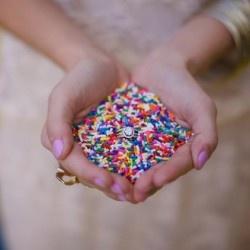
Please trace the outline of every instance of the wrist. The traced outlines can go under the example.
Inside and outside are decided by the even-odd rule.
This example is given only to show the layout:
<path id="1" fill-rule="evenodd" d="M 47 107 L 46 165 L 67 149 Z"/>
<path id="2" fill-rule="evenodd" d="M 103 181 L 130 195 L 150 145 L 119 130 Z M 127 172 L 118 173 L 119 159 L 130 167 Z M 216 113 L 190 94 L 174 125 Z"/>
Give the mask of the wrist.
<path id="1" fill-rule="evenodd" d="M 206 70 L 216 61 L 224 56 L 233 49 L 234 45 L 233 40 L 231 35 L 224 25 L 213 18 L 201 15 L 196 17 L 190 21 L 177 31 L 172 37 L 165 45 L 167 50 L 173 51 L 178 57 L 182 58 L 183 63 L 188 70 L 193 74 L 199 74 Z"/>
<path id="2" fill-rule="evenodd" d="M 181 44 L 177 44 L 170 42 L 165 47 L 166 55 L 168 58 L 168 65 L 171 65 L 171 67 L 180 68 L 184 69 L 188 71 L 193 75 L 199 74 L 202 70 L 202 65 L 198 63 L 198 60 L 189 53 L 185 53 Z"/>
<path id="3" fill-rule="evenodd" d="M 57 49 L 53 51 L 53 56 L 52 56 L 54 60 L 64 71 L 68 71 L 72 69 L 76 64 L 85 58 L 89 57 L 91 55 L 89 54 L 97 53 L 97 50 L 91 42 L 85 38 L 76 39 L 72 39 L 60 45 Z"/>
<path id="4" fill-rule="evenodd" d="M 176 45 L 171 43 L 168 43 L 154 51 L 151 58 L 152 61 L 158 62 L 158 65 L 162 65 L 165 68 L 179 70 L 186 70 L 190 72 L 191 74 L 195 74 L 197 70 L 196 65 L 192 58 L 187 55 L 180 50 Z"/>

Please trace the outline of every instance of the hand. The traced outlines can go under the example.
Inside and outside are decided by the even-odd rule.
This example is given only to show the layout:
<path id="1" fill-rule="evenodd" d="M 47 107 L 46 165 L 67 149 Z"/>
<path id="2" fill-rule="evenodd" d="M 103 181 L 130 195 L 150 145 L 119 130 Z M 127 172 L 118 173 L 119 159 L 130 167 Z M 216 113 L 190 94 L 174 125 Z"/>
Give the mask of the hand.
<path id="1" fill-rule="evenodd" d="M 42 132 L 41 140 L 43 145 L 52 152 L 64 169 L 70 173 L 78 177 L 81 183 L 89 187 L 93 187 L 102 191 L 111 198 L 118 200 L 127 200 L 132 202 L 132 186 L 129 181 L 116 174 L 112 174 L 105 170 L 97 167 L 88 161 L 83 155 L 80 146 L 73 143 L 71 126 L 73 122 L 81 118 L 88 113 L 91 108 L 96 105 L 116 88 L 118 84 L 128 79 L 128 75 L 124 69 L 115 61 L 110 57 L 95 49 L 90 49 L 87 55 L 67 73 L 65 77 L 53 90 L 50 95 L 49 99 L 47 119 Z"/>
<path id="2" fill-rule="evenodd" d="M 200 87 L 188 69 L 188 63 L 186 59 L 175 50 L 168 48 L 159 48 L 150 55 L 135 71 L 132 77 L 133 81 L 157 94 L 169 109 L 175 113 L 180 123 L 186 126 L 191 127 L 195 135 L 190 143 L 179 148 L 170 161 L 161 163 L 157 166 L 155 166 L 143 174 L 137 181 L 134 187 L 134 199 L 138 202 L 143 201 L 149 196 L 165 185 L 175 180 L 179 177 L 185 174 L 193 168 L 193 166 L 197 169 L 201 169 L 212 153 L 215 149 L 217 144 L 216 113 L 216 108 L 214 103 Z"/>

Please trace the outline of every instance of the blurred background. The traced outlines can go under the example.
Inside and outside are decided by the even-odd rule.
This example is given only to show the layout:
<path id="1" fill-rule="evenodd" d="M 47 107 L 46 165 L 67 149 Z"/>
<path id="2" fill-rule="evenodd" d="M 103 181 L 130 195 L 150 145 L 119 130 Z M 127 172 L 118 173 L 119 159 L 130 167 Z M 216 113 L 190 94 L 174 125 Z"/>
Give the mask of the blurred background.
<path id="1" fill-rule="evenodd" d="M 3 60 L 9 69 L 0 83 L 4 83 L 0 88 L 0 150 L 1 176 L 0 180 L 2 229 L 6 240 L 15 249 L 81 249 L 73 243 L 82 238 L 85 245 L 84 249 L 88 250 L 105 249 L 116 246 L 121 250 L 130 248 L 134 249 L 167 250 L 166 245 L 171 250 L 189 249 L 210 250 L 250 250 L 250 68 L 245 61 L 237 65 L 228 61 L 219 64 L 213 72 L 201 79 L 202 85 L 216 102 L 218 109 L 219 144 L 218 148 L 204 170 L 197 174 L 191 173 L 153 197 L 149 201 L 134 208 L 129 205 L 118 205 L 92 191 L 71 189 L 67 190 L 54 180 L 54 170 L 43 165 L 42 160 L 51 156 L 41 150 L 39 141 L 40 131 L 45 116 L 47 95 L 54 84 L 63 74 L 39 55 L 35 55 L 37 62 L 33 64 L 34 60 L 30 60 L 31 49 L 17 41 L 12 41 L 7 35 L 5 39 L 11 43 L 13 49 L 6 52 L 18 61 L 14 63 L 7 57 L 0 56 L 0 73 L 5 69 L 2 65 Z M 43 75 L 53 71 L 50 83 L 38 92 L 34 91 L 48 79 Z M 19 78 L 28 85 L 15 87 L 10 84 Z M 81 231 L 77 225 L 79 216 L 86 219 L 82 219 Z M 121 232 L 120 237 L 113 239 L 112 233 Z M 137 241 L 131 243 L 130 239 L 138 234 Z M 92 212 L 97 210 L 100 215 L 96 219 Z M 166 213 L 166 221 L 157 215 Z M 36 176 L 32 174 L 31 167 L 36 169 Z M 37 96 L 42 95 L 41 99 L 32 97 L 33 93 Z M 13 74 L 18 66 L 20 74 Z M 87 206 L 84 212 L 81 208 L 82 204 Z M 138 228 L 142 231 L 134 232 L 134 227 Z M 0 33 L 0 55 L 2 42 Z M 23 161 L 23 154 L 28 154 Z M 84 203 L 79 202 L 84 196 Z M 102 206 L 103 210 L 99 211 L 98 207 Z M 167 241 L 158 240 L 165 237 Z M 41 166 L 34 165 L 39 161 Z M 54 161 L 50 157 L 51 162 L 55 165 Z M 128 224 L 127 220 L 134 222 Z M 37 110 L 43 110 L 40 114 Z"/>

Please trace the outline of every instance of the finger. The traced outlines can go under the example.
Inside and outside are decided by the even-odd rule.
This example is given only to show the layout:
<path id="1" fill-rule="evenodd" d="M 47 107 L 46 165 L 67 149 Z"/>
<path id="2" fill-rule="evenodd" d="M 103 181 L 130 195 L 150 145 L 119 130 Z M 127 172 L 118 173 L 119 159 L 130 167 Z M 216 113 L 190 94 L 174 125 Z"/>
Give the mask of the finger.
<path id="1" fill-rule="evenodd" d="M 162 187 L 166 184 L 171 182 L 175 180 L 179 177 L 185 174 L 193 168 L 192 159 L 191 149 L 190 144 L 186 144 L 178 149 L 171 159 L 167 162 L 161 165 L 156 171 L 153 177 L 153 180 L 154 184 L 157 188 L 161 188 Z"/>
<path id="2" fill-rule="evenodd" d="M 153 180 L 154 172 L 155 174 L 156 170 L 159 166 L 157 165 L 155 166 L 154 166 L 142 174 L 137 180 L 134 186 L 134 197 L 135 201 L 140 202 L 141 202 L 145 201 L 148 197 L 150 193 L 155 187 Z"/>
<path id="3" fill-rule="evenodd" d="M 48 114 L 47 119 L 47 132 L 50 143 L 52 146 L 52 152 L 58 160 L 63 160 L 70 152 L 73 145 L 73 139 L 71 127 L 73 119 L 73 110 L 69 102 L 70 98 L 67 97 L 67 93 L 64 93 L 64 90 L 59 90 L 55 89 L 52 93 L 49 98 Z"/>
<path id="4" fill-rule="evenodd" d="M 114 194 L 118 196 L 120 200 L 128 201 L 133 203 L 134 202 L 133 195 L 133 185 L 123 176 L 121 176 L 117 174 L 114 173 L 112 174 L 114 182 L 112 186 L 111 187 L 110 191 Z"/>
<path id="5" fill-rule="evenodd" d="M 104 193 L 105 195 L 110 198 L 116 201 L 125 201 L 121 198 L 121 200 L 117 197 L 119 196 L 113 193 L 105 192 Z"/>
<path id="6" fill-rule="evenodd" d="M 217 146 L 218 140 L 216 121 L 216 117 L 217 113 L 213 103 L 208 104 L 196 114 L 195 118 L 191 121 L 193 126 L 192 127 L 194 134 L 192 141 L 192 155 L 195 169 L 201 169 L 209 158 Z"/>
<path id="7" fill-rule="evenodd" d="M 71 152 L 66 158 L 65 160 L 61 160 L 60 163 L 66 171 L 67 171 L 73 175 L 77 176 L 77 177 L 82 184 L 88 183 L 88 184 L 93 186 L 100 190 L 108 192 L 109 191 L 112 184 L 113 184 L 113 180 L 112 175 L 105 170 L 94 165 L 90 162 L 88 161 L 86 157 L 84 157 L 81 149 L 79 145 L 76 144 L 75 143 Z"/>
<path id="8" fill-rule="evenodd" d="M 127 201 L 125 197 L 121 195 L 116 194 L 107 192 L 104 192 L 105 195 L 110 198 L 116 201 Z"/>
<path id="9" fill-rule="evenodd" d="M 113 192 L 104 192 L 104 194 L 108 197 L 117 201 L 125 201 L 129 202 L 133 204 L 137 204 L 137 202 L 132 200 L 132 201 L 129 200 L 128 195 L 123 196 L 125 195 L 114 194 Z"/>
<path id="10" fill-rule="evenodd" d="M 162 188 L 158 188 L 154 187 L 154 189 L 153 187 L 147 195 L 146 199 L 145 200 L 151 197 L 152 196 L 153 196 Z"/>
<path id="11" fill-rule="evenodd" d="M 149 196 L 152 196 L 157 193 L 160 189 L 161 188 L 154 188 L 150 191 Z"/>

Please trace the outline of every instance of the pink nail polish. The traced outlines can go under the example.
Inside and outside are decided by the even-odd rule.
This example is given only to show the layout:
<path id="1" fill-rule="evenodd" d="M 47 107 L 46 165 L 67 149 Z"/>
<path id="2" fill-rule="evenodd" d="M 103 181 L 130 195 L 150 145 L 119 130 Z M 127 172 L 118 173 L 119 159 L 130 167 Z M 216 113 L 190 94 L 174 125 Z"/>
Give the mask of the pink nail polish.
<path id="1" fill-rule="evenodd" d="M 198 169 L 202 169 L 204 165 L 208 159 L 208 153 L 204 150 L 203 150 L 199 153 L 198 158 Z"/>
<path id="2" fill-rule="evenodd" d="M 119 195 L 118 197 L 119 201 L 126 201 L 127 200 L 125 196 L 123 195 Z"/>
<path id="3" fill-rule="evenodd" d="M 105 181 L 101 178 L 96 178 L 94 182 L 96 185 L 102 188 L 106 187 L 105 186 Z"/>
<path id="4" fill-rule="evenodd" d="M 61 155 L 63 151 L 63 141 L 59 139 L 57 139 L 53 141 L 53 153 L 56 158 L 59 158 Z"/>
<path id="5" fill-rule="evenodd" d="M 113 192 L 117 194 L 122 194 L 123 192 L 119 184 L 116 183 L 112 185 L 111 190 Z"/>

